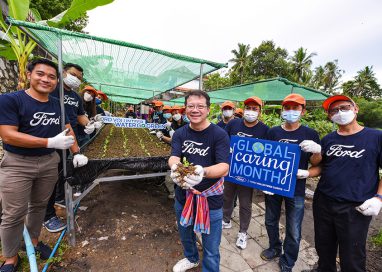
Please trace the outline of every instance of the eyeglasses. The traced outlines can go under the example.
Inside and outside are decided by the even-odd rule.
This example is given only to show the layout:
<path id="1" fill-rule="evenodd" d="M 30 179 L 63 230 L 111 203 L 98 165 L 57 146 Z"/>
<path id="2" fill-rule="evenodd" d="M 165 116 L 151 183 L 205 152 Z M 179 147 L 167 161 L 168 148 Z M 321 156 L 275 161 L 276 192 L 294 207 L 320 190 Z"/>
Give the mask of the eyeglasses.
<path id="1" fill-rule="evenodd" d="M 334 108 L 328 110 L 328 113 L 331 115 L 337 114 L 340 110 L 342 111 L 346 111 L 350 110 L 353 105 L 349 104 L 347 105 L 342 105 L 338 107 Z"/>
<path id="2" fill-rule="evenodd" d="M 208 107 L 206 106 L 208 105 L 188 105 L 185 107 L 189 110 L 198 109 L 198 110 L 202 110 Z"/>
<path id="3" fill-rule="evenodd" d="M 247 110 L 260 111 L 260 107 L 256 106 L 251 106 L 253 107 L 249 106 L 245 106 L 245 110 Z"/>

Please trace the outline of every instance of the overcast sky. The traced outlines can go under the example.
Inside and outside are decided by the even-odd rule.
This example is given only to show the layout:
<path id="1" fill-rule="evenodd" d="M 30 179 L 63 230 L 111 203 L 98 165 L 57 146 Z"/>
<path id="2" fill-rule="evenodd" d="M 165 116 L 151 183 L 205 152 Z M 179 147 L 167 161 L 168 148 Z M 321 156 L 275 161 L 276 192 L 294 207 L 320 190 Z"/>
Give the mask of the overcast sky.
<path id="1" fill-rule="evenodd" d="M 379 82 L 382 86 L 382 1 L 378 0 L 252 0 L 194 0 L 190 1 L 174 0 L 116 0 L 111 4 L 100 7 L 88 12 L 89 18 L 89 23 L 85 30 L 92 35 L 116 39 L 218 62 L 225 63 L 232 57 L 231 50 L 237 48 L 237 42 L 250 44 L 251 48 L 258 46 L 263 40 L 273 40 L 277 46 L 287 49 L 290 55 L 301 46 L 318 55 L 313 58 L 313 68 L 338 58 L 340 68 L 345 71 L 342 81 L 350 79 L 360 70 L 367 66 L 373 66 Z"/>

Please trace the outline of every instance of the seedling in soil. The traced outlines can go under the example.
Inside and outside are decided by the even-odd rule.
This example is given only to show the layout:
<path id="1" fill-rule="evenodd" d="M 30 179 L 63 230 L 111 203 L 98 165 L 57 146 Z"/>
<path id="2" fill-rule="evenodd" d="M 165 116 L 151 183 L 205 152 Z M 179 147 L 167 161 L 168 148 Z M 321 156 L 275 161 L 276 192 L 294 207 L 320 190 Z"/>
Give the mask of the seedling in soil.
<path id="1" fill-rule="evenodd" d="M 189 163 L 185 157 L 183 159 L 183 163 L 180 162 L 177 164 L 178 166 L 175 172 L 177 172 L 182 188 L 185 182 L 184 179 L 186 176 L 195 174 L 196 167 L 192 164 L 194 163 Z"/>

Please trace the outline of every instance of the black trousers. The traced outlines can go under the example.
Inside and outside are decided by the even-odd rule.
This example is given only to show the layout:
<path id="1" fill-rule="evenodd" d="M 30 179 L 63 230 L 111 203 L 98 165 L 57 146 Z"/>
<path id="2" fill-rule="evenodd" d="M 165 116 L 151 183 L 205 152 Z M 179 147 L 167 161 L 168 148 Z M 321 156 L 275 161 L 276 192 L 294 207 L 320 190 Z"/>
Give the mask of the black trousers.
<path id="1" fill-rule="evenodd" d="M 65 198 L 65 190 L 64 186 L 65 182 L 63 175 L 63 168 L 62 152 L 61 150 L 56 152 L 60 155 L 60 162 L 58 166 L 58 173 L 59 173 L 57 182 L 51 195 L 47 205 L 46 212 L 44 220 L 44 222 L 50 219 L 55 216 L 56 216 L 56 212 L 54 206 L 56 200 L 64 200 Z M 69 156 L 69 151 L 67 151 L 67 156 Z"/>
<path id="2" fill-rule="evenodd" d="M 318 266 L 319 270 L 325 272 L 336 272 L 336 262 L 337 250 L 339 249 L 340 264 L 342 272 L 366 272 L 366 243 L 369 225 L 371 221 L 372 217 L 363 215 L 354 208 L 363 203 L 347 202 L 339 202 L 327 197 L 321 193 L 316 192 L 314 196 L 313 205 L 313 209 L 315 236 L 315 246 L 319 257 Z"/>

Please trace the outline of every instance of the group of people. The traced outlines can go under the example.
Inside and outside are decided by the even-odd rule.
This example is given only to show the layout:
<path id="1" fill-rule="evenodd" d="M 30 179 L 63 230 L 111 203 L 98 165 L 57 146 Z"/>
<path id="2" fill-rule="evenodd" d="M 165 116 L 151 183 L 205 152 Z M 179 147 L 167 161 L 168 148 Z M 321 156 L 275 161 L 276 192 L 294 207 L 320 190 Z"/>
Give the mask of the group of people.
<path id="1" fill-rule="evenodd" d="M 216 125 L 209 122 L 210 100 L 208 94 L 202 91 L 191 91 L 185 98 L 185 108 L 190 124 L 175 131 L 171 140 L 172 152 L 168 162 L 171 169 L 171 178 L 175 185 L 175 210 L 180 238 L 185 258 L 177 262 L 173 268 L 174 272 L 186 271 L 199 265 L 199 256 L 196 244 L 196 233 L 201 233 L 203 250 L 202 271 L 219 271 L 220 258 L 219 249 L 222 229 L 232 228 L 231 219 L 235 197 L 239 198 L 239 232 L 237 236 L 236 246 L 243 250 L 247 244 L 247 232 L 251 218 L 253 189 L 223 179 L 229 172 L 230 149 L 230 136 L 236 136 L 257 138 L 299 145 L 301 153 L 296 179 L 295 196 L 290 198 L 264 191 L 265 197 L 265 223 L 269 240 L 269 247 L 265 250 L 254 254 L 259 254 L 261 258 L 268 261 L 279 257 L 279 265 L 281 272 L 292 271 L 298 257 L 304 208 L 305 184 L 308 177 L 321 176 L 314 195 L 313 206 L 315 233 L 315 246 L 319 257 L 318 266 L 312 271 L 336 272 L 336 257 L 339 249 L 341 271 L 366 271 L 366 242 L 368 229 L 372 216 L 377 216 L 382 207 L 382 182 L 379 177 L 379 170 L 382 166 L 382 131 L 361 126 L 357 121 L 358 105 L 350 98 L 343 95 L 332 96 L 324 101 L 323 106 L 329 119 L 338 126 L 337 130 L 320 139 L 316 131 L 301 124 L 300 120 L 306 112 L 306 102 L 303 96 L 296 94 L 289 94 L 282 102 L 281 117 L 284 121 L 282 125 L 270 128 L 260 121 L 263 103 L 259 97 L 250 97 L 244 101 L 243 118 L 236 118 L 233 113 L 237 110 L 234 103 L 227 101 L 222 104 L 222 120 Z M 185 159 L 195 165 L 195 172 L 183 178 L 179 176 L 177 169 Z M 282 202 L 285 203 L 286 235 L 281 241 L 279 226 Z"/>
<path id="2" fill-rule="evenodd" d="M 321 176 L 313 199 L 313 210 L 315 230 L 315 244 L 319 258 L 317 271 L 336 271 L 336 256 L 339 248 L 341 271 L 365 271 L 366 259 L 365 247 L 368 229 L 372 216 L 378 215 L 382 205 L 382 183 L 379 179 L 379 170 L 382 166 L 382 131 L 361 126 L 357 121 L 358 106 L 351 98 L 341 95 L 331 96 L 322 105 L 329 119 L 338 125 L 338 129 L 321 139 L 314 129 L 301 125 L 300 119 L 306 112 L 306 100 L 299 94 L 289 94 L 282 102 L 281 116 L 284 121 L 283 125 L 270 128 L 261 121 L 263 102 L 259 97 L 250 97 L 244 101 L 244 109 L 236 108 L 235 103 L 227 101 L 222 104 L 222 120 L 216 125 L 209 122 L 210 99 L 207 93 L 202 91 L 192 91 L 185 96 L 185 107 L 163 105 L 163 101 L 154 101 L 150 122 L 165 124 L 165 130 L 153 131 L 159 139 L 172 145 L 171 154 L 168 162 L 171 172 L 165 179 L 171 198 L 175 198 L 174 208 L 185 257 L 172 267 L 175 272 L 185 271 L 200 265 L 195 233 L 201 233 L 203 252 L 202 271 L 219 271 L 220 258 L 219 247 L 223 229 L 232 227 L 231 219 L 235 198 L 239 198 L 239 211 L 240 225 L 236 246 L 244 251 L 247 245 L 247 231 L 251 220 L 253 188 L 223 180 L 229 171 L 231 136 L 250 137 L 300 145 L 301 153 L 294 197 L 289 198 L 265 192 L 265 223 L 269 240 L 269 248 L 259 253 L 262 259 L 271 260 L 278 257 L 281 271 L 292 271 L 298 255 L 304 209 L 305 182 L 308 177 Z M 0 232 L 4 262 L 0 268 L 0 272 L 16 272 L 20 262 L 19 251 L 25 222 L 36 251 L 42 259 L 49 259 L 51 248 L 38 239 L 43 224 L 51 233 L 63 230 L 67 225 L 56 216 L 54 204 L 64 205 L 64 182 L 62 150 L 69 149 L 74 167 L 87 165 L 88 159 L 80 153 L 80 147 L 102 123 L 102 110 L 99 105 L 108 96 L 90 86 L 86 86 L 78 93 L 83 77 L 84 70 L 78 65 L 69 63 L 65 65 L 63 75 L 65 116 L 61 116 L 58 84 L 58 69 L 56 64 L 46 59 L 36 59 L 29 64 L 27 75 L 30 85 L 28 89 L 0 95 L 0 136 L 3 142 L 4 156 L 0 164 L 0 195 L 2 212 Z M 286 235 L 284 241 L 280 240 L 279 227 L 282 201 L 285 203 L 286 221 Z M 177 168 L 185 161 L 194 164 L 194 172 L 184 177 L 180 177 Z"/>
<path id="3" fill-rule="evenodd" d="M 0 233 L 2 249 L 2 256 L 6 259 L 0 268 L 0 272 L 8 272 L 17 271 L 20 264 L 20 258 L 18 254 L 22 240 L 24 223 L 29 233 L 36 252 L 40 258 L 44 260 L 48 259 L 52 251 L 50 247 L 38 239 L 43 225 L 49 232 L 59 232 L 67 226 L 56 214 L 55 205 L 65 206 L 65 199 L 63 165 L 62 150 L 70 149 L 66 156 L 71 156 L 74 168 L 81 167 L 87 164 L 88 158 L 80 153 L 80 147 L 102 123 L 100 116 L 105 113 L 98 106 L 100 101 L 107 99 L 106 95 L 90 86 L 86 87 L 78 93 L 83 77 L 83 68 L 76 64 L 68 63 L 64 66 L 63 79 L 65 116 L 62 116 L 59 98 L 58 68 L 55 63 L 47 59 L 36 59 L 27 66 L 27 77 L 31 86 L 27 89 L 0 95 L 0 136 L 3 143 L 4 155 L 0 165 L 0 195 L 2 210 Z"/>

